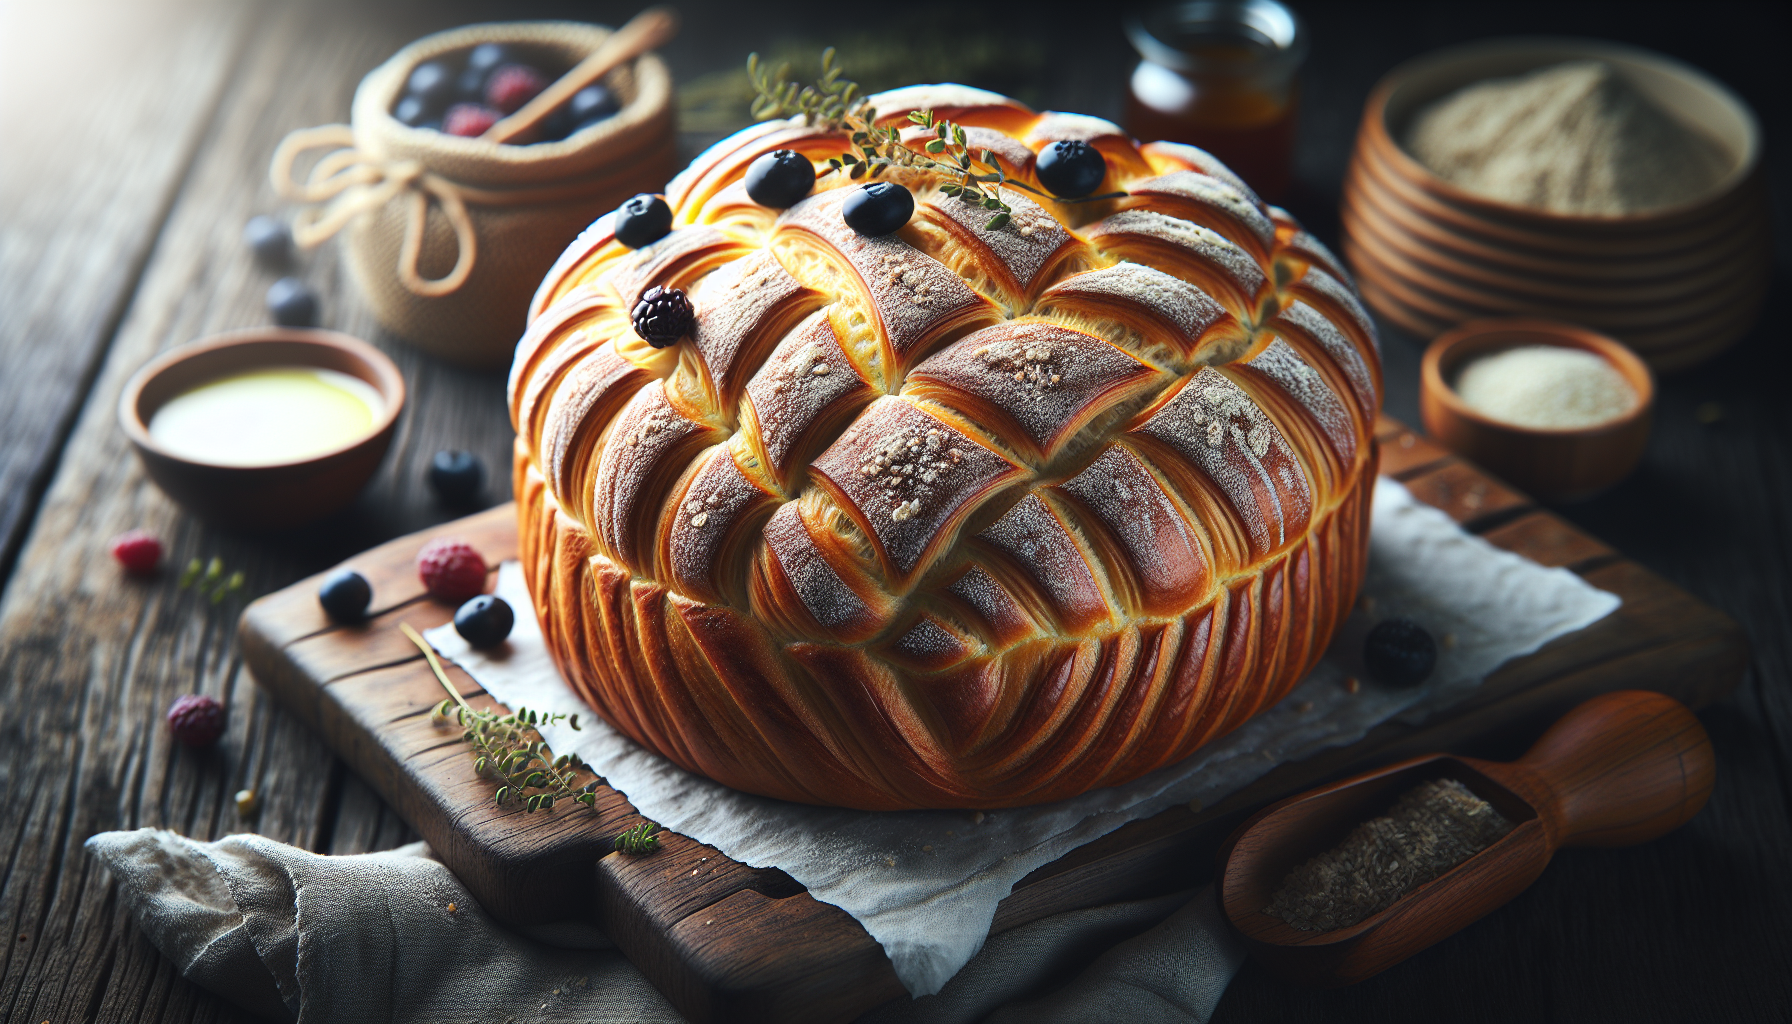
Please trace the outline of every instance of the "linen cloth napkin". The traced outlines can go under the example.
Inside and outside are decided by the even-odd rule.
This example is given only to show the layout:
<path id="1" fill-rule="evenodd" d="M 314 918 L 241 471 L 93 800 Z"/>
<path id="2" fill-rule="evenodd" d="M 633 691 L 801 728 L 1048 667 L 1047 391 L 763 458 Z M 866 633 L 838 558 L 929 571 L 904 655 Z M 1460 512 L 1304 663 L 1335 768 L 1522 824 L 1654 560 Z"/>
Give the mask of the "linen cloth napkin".
<path id="1" fill-rule="evenodd" d="M 262 1017 L 301 1024 L 575 1021 L 597 1024 L 683 1024 L 683 1018 L 596 929 L 572 924 L 513 932 L 489 919 L 452 874 L 420 843 L 381 853 L 342 857 L 320 856 L 255 835 L 236 835 L 208 844 L 155 829 L 96 834 L 85 845 L 120 881 L 126 905 L 153 944 L 190 980 Z M 1056 915 L 997 935 L 936 997 L 891 1002 L 860 1019 L 863 1024 L 1073 1024 L 1119 1019 L 1204 1024 L 1244 955 L 1224 926 L 1211 886 L 1192 896 L 1187 892 Z"/>
<path id="2" fill-rule="evenodd" d="M 1138 1019 L 1204 1022 L 1242 958 L 1208 889 L 1059 915 L 988 937 L 996 903 L 1029 871 L 1122 825 L 1179 803 L 1218 801 L 1282 762 L 1353 741 L 1390 716 L 1423 714 L 1459 700 L 1498 665 L 1608 615 L 1620 602 L 1575 576 L 1495 549 L 1384 478 L 1377 485 L 1365 596 L 1323 663 L 1281 704 L 1185 761 L 1131 783 L 1050 805 L 977 815 L 963 812 L 859 812 L 797 805 L 738 793 L 684 772 L 593 719 L 583 731 L 544 729 L 555 750 L 575 750 L 648 817 L 754 866 L 776 866 L 860 921 L 882 944 L 915 1000 L 885 1005 L 864 1018 L 877 1024 Z M 422 845 L 357 857 L 321 857 L 250 835 L 201 844 L 154 830 L 96 835 L 87 845 L 121 879 L 128 904 L 150 938 L 187 976 L 249 1008 L 282 1019 L 477 1019 L 678 1020 L 676 1013 L 592 928 L 519 934 L 494 924 Z M 552 668 L 516 564 L 500 570 L 498 590 L 518 613 L 511 640 L 496 652 L 472 652 L 448 626 L 425 635 L 500 701 L 541 710 L 585 710 Z M 1413 690 L 1346 689 L 1353 651 L 1372 622 L 1394 613 L 1415 618 L 1445 642 L 1432 680 Z M 570 941 L 588 948 L 575 952 L 546 945 Z"/>
<path id="3" fill-rule="evenodd" d="M 1500 664 L 1610 614 L 1621 602 L 1564 569 L 1548 569 L 1467 533 L 1440 511 L 1418 501 L 1400 484 L 1383 477 L 1374 493 L 1369 565 L 1358 610 L 1340 629 L 1330 654 L 1278 705 L 1180 762 L 1128 783 L 1049 804 L 983 813 L 952 811 L 869 812 L 809 806 L 745 794 L 683 770 L 597 720 L 563 682 L 546 650 L 518 564 L 502 565 L 496 590 L 518 613 L 510 641 L 497 649 L 476 652 L 448 625 L 424 635 L 507 707 L 584 714 L 583 730 L 551 725 L 540 730 L 555 752 L 575 751 L 646 817 L 753 867 L 778 867 L 805 886 L 815 898 L 845 910 L 881 943 L 910 994 L 936 993 L 982 947 L 999 901 L 1029 872 L 1126 824 L 1180 804 L 1212 805 L 1282 763 L 1356 740 L 1390 717 L 1422 714 L 1460 700 Z M 1436 670 L 1422 687 L 1394 690 L 1365 683 L 1354 694 L 1344 685 L 1369 626 L 1393 614 L 1414 618 L 1442 642 Z"/>

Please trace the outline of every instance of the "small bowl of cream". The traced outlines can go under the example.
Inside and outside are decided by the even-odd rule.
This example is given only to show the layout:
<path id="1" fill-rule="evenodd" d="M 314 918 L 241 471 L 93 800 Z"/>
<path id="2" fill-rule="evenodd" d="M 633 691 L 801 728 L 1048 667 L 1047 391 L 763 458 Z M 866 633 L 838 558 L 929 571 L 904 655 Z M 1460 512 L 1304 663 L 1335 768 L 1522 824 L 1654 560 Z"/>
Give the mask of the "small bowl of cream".
<path id="1" fill-rule="evenodd" d="M 1636 468 L 1646 446 L 1654 397 L 1654 382 L 1648 366 L 1620 342 L 1585 328 L 1550 320 L 1517 318 L 1469 322 L 1439 336 L 1426 350 L 1421 371 L 1421 412 L 1426 429 L 1452 451 L 1481 465 L 1536 497 L 1559 501 L 1584 499 L 1612 486 Z"/>
<path id="2" fill-rule="evenodd" d="M 153 480 L 182 506 L 213 523 L 234 529 L 261 532 L 289 529 L 319 519 L 349 504 L 375 471 L 389 446 L 406 395 L 402 374 L 389 358 L 362 340 L 332 331 L 265 328 L 219 334 L 164 353 L 140 369 L 127 384 L 118 406 L 120 421 Z"/>

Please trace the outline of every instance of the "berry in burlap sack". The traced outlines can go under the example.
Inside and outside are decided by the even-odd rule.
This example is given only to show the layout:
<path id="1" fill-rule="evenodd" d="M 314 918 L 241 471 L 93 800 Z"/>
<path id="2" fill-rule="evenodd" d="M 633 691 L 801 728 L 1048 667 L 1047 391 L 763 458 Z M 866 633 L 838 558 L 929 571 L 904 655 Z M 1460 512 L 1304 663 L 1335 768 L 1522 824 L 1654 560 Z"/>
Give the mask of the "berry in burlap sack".
<path id="1" fill-rule="evenodd" d="M 506 364 L 523 329 L 530 297 L 557 256 L 586 225 L 637 192 L 657 190 L 670 177 L 676 152 L 670 75 L 652 53 L 619 68 L 604 80 L 622 104 L 616 115 L 557 142 L 509 145 L 403 125 L 391 113 L 413 69 L 427 61 L 463 52 L 485 41 L 504 43 L 523 59 L 549 69 L 570 68 L 597 48 L 610 29 L 574 22 L 514 22 L 466 26 L 419 39 L 364 77 L 353 100 L 351 123 L 294 131 L 277 148 L 270 171 L 275 186 L 287 198 L 317 204 L 296 217 L 293 234 L 301 246 L 310 247 L 345 229 L 347 262 L 352 276 L 382 325 L 427 352 L 467 366 L 493 367 Z M 301 152 L 336 146 L 300 181 L 293 168 Z"/>

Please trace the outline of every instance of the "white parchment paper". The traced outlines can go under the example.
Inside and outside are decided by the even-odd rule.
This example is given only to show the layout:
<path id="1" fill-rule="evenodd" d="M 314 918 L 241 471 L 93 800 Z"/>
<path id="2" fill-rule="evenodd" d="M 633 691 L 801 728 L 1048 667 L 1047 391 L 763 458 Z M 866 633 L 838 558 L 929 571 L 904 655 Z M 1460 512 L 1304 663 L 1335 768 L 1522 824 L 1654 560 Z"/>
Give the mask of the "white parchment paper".
<path id="1" fill-rule="evenodd" d="M 1320 665 L 1281 703 L 1181 762 L 1129 783 L 1050 804 L 977 814 L 963 811 L 868 812 L 814 807 L 745 794 L 685 771 L 614 731 L 591 713 L 563 682 L 547 652 L 517 563 L 502 565 L 496 590 L 516 610 L 518 621 L 507 645 L 492 652 L 473 651 L 448 625 L 427 632 L 427 640 L 507 706 L 582 713 L 583 731 L 551 726 L 542 731 L 555 752 L 576 751 L 645 816 L 751 866 L 781 868 L 820 900 L 844 909 L 881 943 L 911 995 L 936 993 L 982 946 L 998 903 L 1029 872 L 1132 821 L 1196 799 L 1209 806 L 1282 763 L 1354 741 L 1391 716 L 1416 718 L 1462 699 L 1500 664 L 1607 616 L 1621 603 L 1565 569 L 1547 569 L 1466 533 L 1441 512 L 1417 501 L 1399 484 L 1381 477 L 1375 491 L 1370 560 L 1362 598 Z M 1363 635 L 1374 622 L 1394 614 L 1414 618 L 1443 641 L 1436 672 L 1422 687 L 1396 691 L 1365 682 L 1354 696 L 1344 686 Z"/>

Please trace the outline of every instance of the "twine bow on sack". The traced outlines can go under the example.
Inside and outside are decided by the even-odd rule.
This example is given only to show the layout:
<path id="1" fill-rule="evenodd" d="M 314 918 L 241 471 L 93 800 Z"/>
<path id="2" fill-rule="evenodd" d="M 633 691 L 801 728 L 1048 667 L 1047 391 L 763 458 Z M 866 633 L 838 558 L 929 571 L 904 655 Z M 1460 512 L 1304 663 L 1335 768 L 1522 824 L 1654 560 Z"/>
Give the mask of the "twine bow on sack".
<path id="1" fill-rule="evenodd" d="M 357 216 L 400 198 L 410 204 L 397 266 L 398 279 L 412 292 L 423 297 L 438 297 L 457 291 L 469 277 L 476 257 L 476 232 L 467 208 L 467 201 L 497 205 L 516 202 L 516 197 L 460 185 L 429 171 L 417 159 L 375 160 L 356 149 L 351 127 L 339 124 L 298 130 L 287 135 L 276 149 L 270 169 L 271 183 L 283 198 L 327 206 L 301 211 L 293 223 L 294 242 L 308 250 L 333 236 Z M 455 265 L 444 278 L 424 279 L 418 268 L 429 201 L 434 198 L 455 232 L 458 251 Z M 301 152 L 328 146 L 342 147 L 320 159 L 303 183 L 293 177 L 293 165 Z"/>

